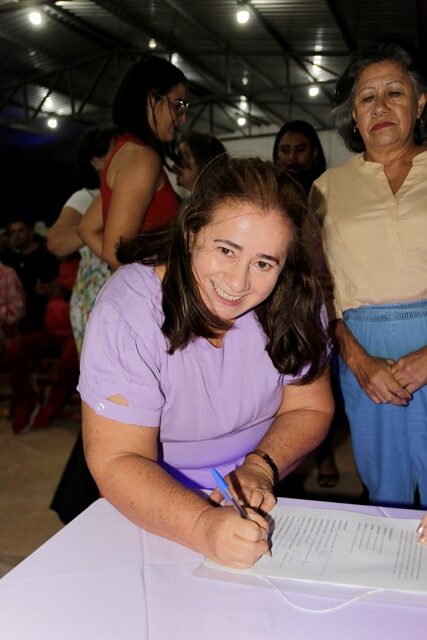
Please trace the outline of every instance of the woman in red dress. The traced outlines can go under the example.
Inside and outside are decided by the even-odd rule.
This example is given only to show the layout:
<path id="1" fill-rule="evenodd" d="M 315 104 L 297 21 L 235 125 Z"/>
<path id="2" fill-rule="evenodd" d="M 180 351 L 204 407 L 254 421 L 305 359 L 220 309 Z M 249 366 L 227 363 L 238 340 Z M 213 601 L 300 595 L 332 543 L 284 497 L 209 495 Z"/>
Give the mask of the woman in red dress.
<path id="1" fill-rule="evenodd" d="M 112 111 L 113 121 L 124 133 L 118 140 L 108 159 L 103 171 L 101 183 L 101 193 L 82 220 L 80 228 L 81 236 L 93 251 L 105 259 L 113 270 L 120 266 L 115 253 L 120 238 L 131 238 L 141 231 L 167 224 L 176 214 L 179 204 L 179 199 L 173 190 L 163 166 L 167 156 L 173 157 L 172 145 L 178 125 L 185 123 L 188 106 L 186 78 L 179 69 L 164 59 L 152 56 L 140 59 L 133 63 L 122 80 L 114 100 Z"/>

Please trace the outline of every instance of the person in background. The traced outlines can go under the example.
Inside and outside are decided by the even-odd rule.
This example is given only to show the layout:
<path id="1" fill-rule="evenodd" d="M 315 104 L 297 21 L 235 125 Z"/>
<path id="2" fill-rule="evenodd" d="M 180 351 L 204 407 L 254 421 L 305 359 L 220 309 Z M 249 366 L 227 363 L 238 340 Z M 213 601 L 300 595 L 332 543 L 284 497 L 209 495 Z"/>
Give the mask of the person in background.
<path id="1" fill-rule="evenodd" d="M 124 264 L 107 282 L 97 300 L 87 326 L 82 355 L 79 388 L 83 403 L 83 434 L 87 462 L 103 496 L 131 520 L 146 530 L 182 543 L 225 565 L 247 567 L 268 550 L 268 522 L 262 515 L 275 505 L 274 485 L 325 437 L 334 410 L 327 369 L 328 336 L 320 286 L 314 277 L 302 241 L 302 225 L 307 211 L 302 188 L 283 171 L 258 157 L 215 161 L 202 173 L 174 223 L 164 230 L 147 232 L 118 248 L 118 259 Z M 214 489 L 210 502 L 199 491 L 215 487 L 210 468 L 217 467 L 233 488 L 233 493 L 250 509 L 251 519 L 242 519 L 232 507 L 220 507 L 221 496 Z"/>
<path id="2" fill-rule="evenodd" d="M 116 256 L 116 248 L 120 238 L 132 238 L 141 231 L 167 224 L 175 217 L 179 204 L 179 200 L 170 183 L 163 166 L 168 156 L 174 159 L 173 143 L 177 126 L 185 123 L 188 107 L 186 78 L 179 69 L 164 59 L 152 56 L 139 59 L 130 66 L 119 87 L 112 106 L 112 121 L 125 133 L 118 140 L 107 161 L 102 174 L 101 185 L 101 195 L 95 201 L 80 224 L 80 234 L 87 245 L 107 262 L 113 270 L 119 266 Z"/>
<path id="3" fill-rule="evenodd" d="M 340 380 L 351 431 L 356 464 L 372 503 L 412 506 L 418 490 L 421 505 L 427 506 L 427 246 L 427 153 L 425 119 L 427 82 L 422 60 L 411 48 L 396 41 L 389 40 L 375 43 L 353 57 L 336 87 L 335 123 L 348 148 L 357 154 L 344 164 L 326 171 L 313 185 L 311 201 L 323 226 L 325 254 L 334 280 L 335 312 L 334 330 L 339 349 Z"/>
<path id="4" fill-rule="evenodd" d="M 318 134 L 312 125 L 302 120 L 293 120 L 285 123 L 276 135 L 273 147 L 273 162 L 287 169 L 300 184 L 308 195 L 313 183 L 326 169 L 326 162 L 323 150 Z M 334 394 L 336 408 L 333 422 L 327 436 L 320 445 L 316 452 L 316 460 L 318 469 L 317 484 L 323 488 L 333 488 L 339 480 L 339 473 L 335 460 L 332 441 L 336 428 L 348 423 L 341 404 L 338 379 L 335 374 L 335 367 L 332 365 L 332 386 Z"/>
<path id="5" fill-rule="evenodd" d="M 184 188 L 189 191 L 192 190 L 198 176 L 211 161 L 220 155 L 226 157 L 226 150 L 223 144 L 215 137 L 210 135 L 189 130 L 182 135 L 178 146 L 178 154 L 176 163 L 173 168 L 177 176 L 177 185 Z"/>
<path id="6" fill-rule="evenodd" d="M 14 269 L 0 262 L 0 357 L 3 355 L 6 344 L 18 335 L 18 323 L 25 314 L 25 294 L 21 283 Z"/>
<path id="7" fill-rule="evenodd" d="M 307 122 L 302 120 L 293 120 L 285 123 L 281 128 L 276 136 L 273 147 L 273 162 L 285 167 L 303 187 L 307 195 L 310 191 L 312 184 L 326 169 L 326 162 L 322 146 L 318 135 L 314 127 Z"/>
<path id="8" fill-rule="evenodd" d="M 93 201 L 99 195 L 99 185 L 101 173 L 108 155 L 121 132 L 114 126 L 106 124 L 89 128 L 81 137 L 77 151 L 77 163 L 76 180 L 82 188 L 72 194 L 63 207 L 57 220 L 48 232 L 47 245 L 50 251 L 58 257 L 65 257 L 78 250 L 80 254 L 79 268 L 70 301 L 70 316 L 77 349 L 80 354 L 87 319 L 100 288 L 111 274 L 107 264 L 92 252 L 83 242 L 78 232 L 78 227 L 83 216 Z"/>
<path id="9" fill-rule="evenodd" d="M 78 226 L 90 205 L 99 193 L 100 176 L 108 155 L 121 132 L 113 125 L 106 124 L 88 128 L 80 138 L 77 150 L 76 181 L 82 188 L 75 192 L 66 202 L 57 220 L 48 232 L 48 245 L 52 252 L 61 257 L 79 249 L 80 255 L 79 268 L 70 299 L 70 317 L 77 350 L 80 355 L 86 323 L 95 300 L 102 286 L 111 274 L 109 266 L 88 248 L 83 242 L 78 232 Z M 65 524 L 69 522 L 99 497 L 99 492 L 86 464 L 83 451 L 82 435 L 80 431 L 65 467 L 50 506 Z"/>
<path id="10" fill-rule="evenodd" d="M 19 262 L 19 258 L 16 252 L 12 249 L 10 241 L 10 237 L 5 228 L 0 231 L 0 261 L 7 266 L 12 267 L 16 273 Z"/>
<path id="11" fill-rule="evenodd" d="M 43 428 L 51 423 L 75 388 L 78 376 L 78 358 L 69 317 L 69 301 L 78 266 L 78 255 L 74 255 L 60 261 L 58 277 L 50 283 L 36 282 L 36 293 L 47 298 L 43 330 L 31 332 L 12 340 L 7 346 L 4 359 L 4 364 L 10 375 L 10 384 L 12 388 L 12 405 L 14 409 L 11 426 L 15 433 L 25 433 L 30 427 Z M 47 357 L 59 358 L 60 362 L 56 380 L 50 390 L 46 404 L 40 407 L 36 391 L 32 388 L 30 364 L 32 360 Z"/>
<path id="12" fill-rule="evenodd" d="M 17 212 L 7 226 L 7 230 L 10 240 L 11 248 L 16 252 L 17 260 L 13 265 L 23 285 L 26 299 L 26 315 L 20 323 L 20 332 L 27 333 L 43 330 L 47 298 L 38 292 L 36 286 L 38 282 L 47 283 L 52 281 L 56 278 L 58 271 L 58 261 L 43 244 L 36 241 L 34 235 L 34 223 L 28 215 Z"/>

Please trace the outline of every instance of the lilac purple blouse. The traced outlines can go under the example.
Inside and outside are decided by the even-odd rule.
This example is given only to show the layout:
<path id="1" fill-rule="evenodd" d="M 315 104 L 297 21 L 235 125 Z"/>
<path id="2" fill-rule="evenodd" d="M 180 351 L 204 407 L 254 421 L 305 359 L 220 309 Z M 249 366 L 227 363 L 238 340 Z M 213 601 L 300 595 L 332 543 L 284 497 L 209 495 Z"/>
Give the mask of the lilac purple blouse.
<path id="1" fill-rule="evenodd" d="M 246 454 L 256 447 L 268 429 L 282 401 L 283 385 L 294 380 L 292 376 L 284 376 L 277 371 L 265 349 L 266 337 L 253 312 L 249 312 L 236 320 L 233 326 L 225 335 L 222 347 L 214 347 L 206 338 L 195 338 L 186 348 L 167 354 L 168 343 L 161 331 L 163 319 L 161 283 L 153 267 L 133 264 L 121 267 L 106 284 L 99 295 L 87 325 L 82 353 L 79 391 L 83 400 L 99 414 L 123 423 L 147 427 L 159 427 L 159 462 L 175 477 L 189 487 L 213 488 L 210 469 L 215 466 L 224 476 L 241 464 Z M 118 393 L 128 400 L 128 407 L 106 399 Z"/>

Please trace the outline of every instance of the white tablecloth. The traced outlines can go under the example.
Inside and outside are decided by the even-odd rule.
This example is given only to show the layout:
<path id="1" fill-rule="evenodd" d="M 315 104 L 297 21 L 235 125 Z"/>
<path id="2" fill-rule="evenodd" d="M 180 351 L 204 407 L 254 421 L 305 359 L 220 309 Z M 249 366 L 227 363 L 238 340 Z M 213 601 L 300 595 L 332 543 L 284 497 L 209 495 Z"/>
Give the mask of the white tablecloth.
<path id="1" fill-rule="evenodd" d="M 7 640 L 248 640 L 278 639 L 355 640 L 406 640 L 408 636 L 424 638 L 427 633 L 427 609 L 419 606 L 403 606 L 360 600 L 330 612 L 303 611 L 297 608 L 325 610 L 347 602 L 347 592 L 325 590 L 315 595 L 299 585 L 297 589 L 284 590 L 285 598 L 271 586 L 254 577 L 251 584 L 198 577 L 193 573 L 203 560 L 200 555 L 186 548 L 143 531 L 128 521 L 104 500 L 99 500 L 3 578 L 0 582 L 0 638 Z M 375 507 L 286 500 L 280 502 L 318 507 L 348 509 L 381 515 Z M 390 516 L 419 518 L 421 512 L 386 509 Z"/>

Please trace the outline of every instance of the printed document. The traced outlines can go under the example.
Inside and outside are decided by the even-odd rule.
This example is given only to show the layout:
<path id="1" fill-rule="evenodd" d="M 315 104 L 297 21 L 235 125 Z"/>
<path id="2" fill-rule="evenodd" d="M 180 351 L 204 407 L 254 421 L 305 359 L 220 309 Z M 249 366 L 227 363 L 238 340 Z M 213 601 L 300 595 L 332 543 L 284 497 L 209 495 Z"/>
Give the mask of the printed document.
<path id="1" fill-rule="evenodd" d="M 314 583 L 322 583 L 421 593 L 427 595 L 427 547 L 418 543 L 416 533 L 419 520 L 373 516 L 350 511 L 276 505 L 270 514 L 274 521 L 271 543 L 272 557 L 262 556 L 247 573 L 269 577 L 282 578 Z M 205 559 L 205 566 L 228 570 Z"/>

